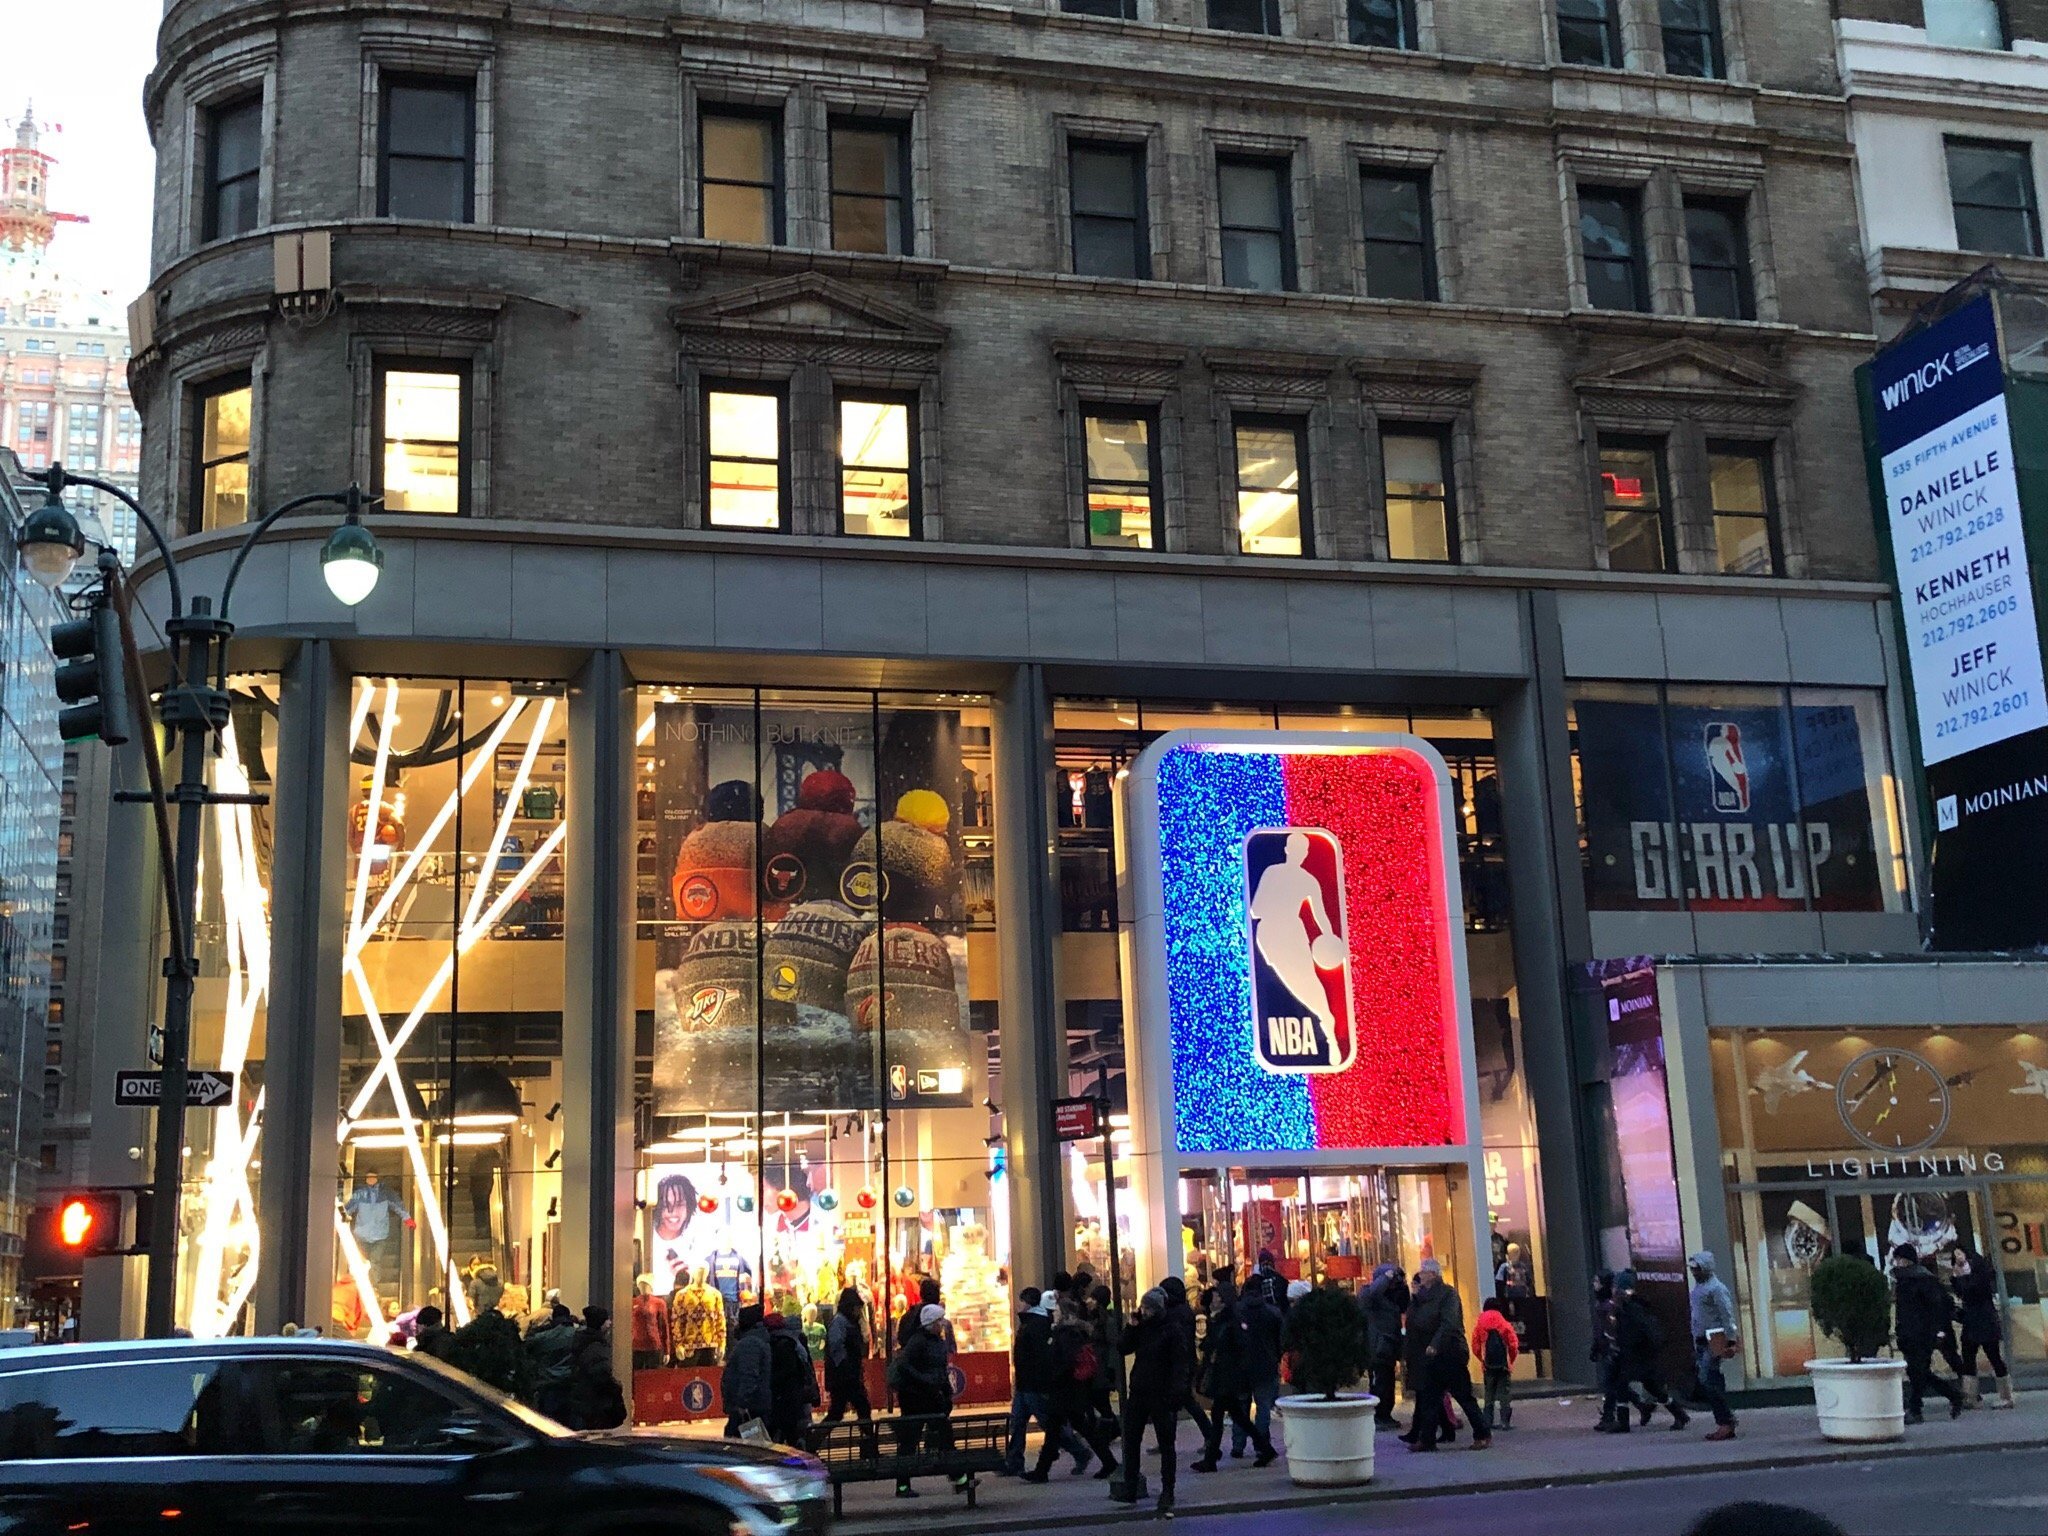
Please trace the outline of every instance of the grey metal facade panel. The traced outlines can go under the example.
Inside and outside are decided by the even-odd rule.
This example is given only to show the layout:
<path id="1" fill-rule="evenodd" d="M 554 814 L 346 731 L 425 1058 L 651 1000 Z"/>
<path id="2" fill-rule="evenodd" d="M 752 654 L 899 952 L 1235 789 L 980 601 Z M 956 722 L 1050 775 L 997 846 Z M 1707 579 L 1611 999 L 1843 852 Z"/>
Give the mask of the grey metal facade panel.
<path id="1" fill-rule="evenodd" d="M 1941 989 L 1934 964 L 1923 965 L 1701 966 L 1710 1027 L 1850 1027 L 1927 1026 L 1941 1018 Z"/>
<path id="2" fill-rule="evenodd" d="M 1640 592 L 1601 594 L 1571 591 L 1558 594 L 1558 610 L 1563 639 L 1565 673 L 1570 678 L 1653 679 L 1665 676 L 1665 657 L 1656 595 Z"/>
<path id="3" fill-rule="evenodd" d="M 377 585 L 366 599 L 339 621 L 361 633 L 409 636 L 415 631 L 418 608 L 417 545 L 407 541 L 379 541 L 386 558 Z M 323 602 L 331 613 L 338 610 L 326 588 L 317 557 L 319 547 L 308 542 L 292 546 L 284 592 L 295 608 L 303 604 L 303 591 L 313 590 L 315 603 Z M 529 612 L 522 606 L 517 609 L 523 629 Z M 253 625 L 257 621 L 237 615 L 238 624 Z M 429 588 L 429 603 L 436 599 Z"/>
<path id="4" fill-rule="evenodd" d="M 1113 606 L 1117 595 L 1117 579 L 1106 573 L 1035 570 L 1028 572 L 1026 582 L 1031 655 L 1037 658 L 1088 659 L 1115 659 L 1104 654 L 1110 647 L 1104 643 L 1114 634 Z"/>
<path id="5" fill-rule="evenodd" d="M 802 652 L 822 650 L 822 576 L 818 560 L 720 552 L 712 558 L 714 570 L 714 639 L 719 647 L 746 650 L 784 650 Z"/>
<path id="6" fill-rule="evenodd" d="M 2037 961 L 2008 963 L 1937 963 L 1934 968 L 1942 1004 L 1941 1022 L 1958 1024 L 2038 1024 L 2048 1019 L 2048 967 Z"/>
<path id="7" fill-rule="evenodd" d="M 606 598 L 606 569 L 601 553 L 581 550 L 573 546 L 520 545 L 513 548 L 511 574 L 514 607 L 522 633 L 536 640 L 572 642 L 588 639 L 592 617 L 603 612 Z"/>
<path id="8" fill-rule="evenodd" d="M 1597 911 L 1588 914 L 1593 958 L 1623 958 L 1633 956 L 1691 952 L 1695 949 L 1693 924 L 1690 915 L 1680 912 L 1615 912 Z"/>
<path id="9" fill-rule="evenodd" d="M 1795 954 L 1819 952 L 1824 944 L 1821 917 L 1818 912 L 1742 912 L 1700 911 L 1692 913 L 1696 951 L 1708 954 Z"/>
<path id="10" fill-rule="evenodd" d="M 1291 660 L 1295 666 L 1326 668 L 1339 665 L 1352 670 L 1377 668 L 1378 663 L 1372 614 L 1374 590 L 1363 586 L 1300 582 L 1287 585 L 1286 608 Z"/>
<path id="11" fill-rule="evenodd" d="M 821 562 L 821 647 L 830 653 L 928 655 L 926 573 L 912 563 L 830 562 Z"/>
<path id="12" fill-rule="evenodd" d="M 1452 594 L 1458 668 L 1464 672 L 1523 676 L 1532 667 L 1519 592 L 1504 589 L 1454 588 Z"/>
<path id="13" fill-rule="evenodd" d="M 1745 594 L 1658 594 L 1657 609 L 1667 678 L 1675 680 L 1783 683 L 1791 679 L 1779 604 L 1775 598 Z"/>
<path id="14" fill-rule="evenodd" d="M 513 637 L 512 547 L 473 540 L 459 541 L 418 541 L 414 553 L 415 605 L 413 632 L 449 638 L 505 640 Z M 521 614 L 521 633 L 525 632 L 526 615 Z M 301 601 L 295 593 L 294 608 L 301 608 Z"/>
<path id="15" fill-rule="evenodd" d="M 1241 666 L 1286 667 L 1291 658 L 1288 605 L 1277 601 L 1266 583 L 1245 578 L 1213 577 L 1201 580 L 1202 629 L 1201 656 L 1208 661 Z"/>
<path id="16" fill-rule="evenodd" d="M 1376 664 L 1383 669 L 1422 672 L 1446 672 L 1459 670 L 1458 632 L 1451 589 L 1403 585 L 1391 585 L 1375 589 L 1371 609 Z"/>
<path id="17" fill-rule="evenodd" d="M 1115 624 L 1117 659 L 1129 661 L 1174 661 L 1204 654 L 1205 622 L 1200 579 L 1181 575 L 1150 576 L 1134 573 L 1115 577 Z"/>
<path id="18" fill-rule="evenodd" d="M 1793 681 L 1807 684 L 1881 687 L 1887 684 L 1882 626 L 1889 624 L 1889 603 L 1843 603 L 1788 595 L 1779 602 Z"/>
<path id="19" fill-rule="evenodd" d="M 1821 916 L 1824 947 L 1830 953 L 1865 954 L 1910 954 L 1920 949 L 1920 920 L 1914 913 L 1848 912 L 1823 912 Z"/>
<path id="20" fill-rule="evenodd" d="M 966 566 L 927 569 L 927 643 L 932 655 L 1022 658 L 1030 653 L 1029 603 L 1026 573 L 1020 570 Z"/>
<path id="21" fill-rule="evenodd" d="M 627 549 L 603 551 L 605 571 L 604 631 L 606 639 L 616 645 L 656 647 L 708 647 L 714 643 L 715 583 L 712 562 L 700 555 Z"/>

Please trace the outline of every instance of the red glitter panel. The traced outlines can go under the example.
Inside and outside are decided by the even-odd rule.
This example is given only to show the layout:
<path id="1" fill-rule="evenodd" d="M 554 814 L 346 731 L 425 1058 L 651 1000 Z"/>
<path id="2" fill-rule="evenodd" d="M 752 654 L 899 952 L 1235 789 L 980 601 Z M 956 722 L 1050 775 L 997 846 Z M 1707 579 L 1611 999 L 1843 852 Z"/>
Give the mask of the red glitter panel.
<path id="1" fill-rule="evenodd" d="M 1446 903 L 1441 810 L 1435 776 L 1427 763 L 1409 751 L 1281 756 L 1291 823 L 1333 831 L 1343 848 L 1357 1054 L 1348 1070 L 1308 1079 L 1319 1144 L 1323 1148 L 1455 1145 L 1465 1140 L 1455 982 Z"/>

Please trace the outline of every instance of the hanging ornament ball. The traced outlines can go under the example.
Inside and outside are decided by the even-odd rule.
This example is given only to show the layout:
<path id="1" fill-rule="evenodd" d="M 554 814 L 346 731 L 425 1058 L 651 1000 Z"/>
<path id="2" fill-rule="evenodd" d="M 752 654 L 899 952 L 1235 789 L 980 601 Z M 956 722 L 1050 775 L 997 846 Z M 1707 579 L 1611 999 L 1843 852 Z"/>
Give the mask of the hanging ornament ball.
<path id="1" fill-rule="evenodd" d="M 797 1195 L 791 1190 L 786 1188 L 779 1191 L 776 1196 L 776 1205 L 779 1211 L 786 1213 L 793 1212 L 799 1203 Z"/>
<path id="2" fill-rule="evenodd" d="M 699 1210 L 703 1213 L 708 1215 L 716 1212 L 719 1206 L 719 1198 L 711 1194 L 704 1194 L 699 1196 L 697 1203 Z"/>
<path id="3" fill-rule="evenodd" d="M 817 1193 L 814 1199 L 814 1204 L 823 1211 L 830 1212 L 836 1209 L 839 1203 L 839 1198 L 834 1191 L 827 1189 Z"/>
<path id="4" fill-rule="evenodd" d="M 863 1188 L 858 1193 L 856 1197 L 857 1203 L 863 1210 L 873 1210 L 878 1202 L 875 1192 L 871 1189 Z"/>
<path id="5" fill-rule="evenodd" d="M 916 1195 L 914 1190 L 907 1185 L 897 1187 L 893 1193 L 893 1202 L 900 1208 L 909 1210 L 916 1202 Z"/>
<path id="6" fill-rule="evenodd" d="M 736 1197 L 736 1207 L 742 1213 L 750 1213 L 755 1210 L 756 1202 L 753 1194 L 743 1193 Z"/>

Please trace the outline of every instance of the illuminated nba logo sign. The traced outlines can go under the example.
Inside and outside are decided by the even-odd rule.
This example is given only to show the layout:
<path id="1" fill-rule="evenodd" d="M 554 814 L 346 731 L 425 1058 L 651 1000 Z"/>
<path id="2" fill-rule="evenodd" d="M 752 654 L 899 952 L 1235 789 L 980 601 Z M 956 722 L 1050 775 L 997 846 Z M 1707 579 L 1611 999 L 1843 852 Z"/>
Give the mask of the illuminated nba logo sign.
<path id="1" fill-rule="evenodd" d="M 713 1392 L 710 1383 L 702 1379 L 692 1379 L 684 1385 L 681 1397 L 682 1406 L 687 1413 L 702 1414 L 709 1412 L 713 1405 Z"/>
<path id="2" fill-rule="evenodd" d="M 1355 1054 L 1350 957 L 1345 909 L 1342 851 L 1334 834 L 1319 828 L 1282 828 L 1252 830 L 1244 843 L 1254 1054 L 1259 1066 L 1272 1073 L 1334 1073 L 1348 1070 Z"/>
<path id="3" fill-rule="evenodd" d="M 1704 729 L 1704 752 L 1712 777 L 1712 806 L 1717 813 L 1728 815 L 1744 814 L 1750 809 L 1752 798 L 1750 781 L 1745 762 L 1739 726 L 1731 722 L 1709 722 Z"/>

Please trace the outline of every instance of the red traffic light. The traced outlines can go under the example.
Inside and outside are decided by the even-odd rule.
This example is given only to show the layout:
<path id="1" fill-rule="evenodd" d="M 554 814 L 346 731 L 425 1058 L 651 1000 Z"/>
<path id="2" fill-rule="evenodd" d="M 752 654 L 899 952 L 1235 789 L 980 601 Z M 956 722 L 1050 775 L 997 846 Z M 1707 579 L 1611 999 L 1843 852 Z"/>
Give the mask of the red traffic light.
<path id="1" fill-rule="evenodd" d="M 82 1256 L 116 1253 L 123 1249 L 122 1195 L 116 1190 L 69 1191 L 60 1198 L 54 1210 L 54 1246 L 57 1250 Z"/>

